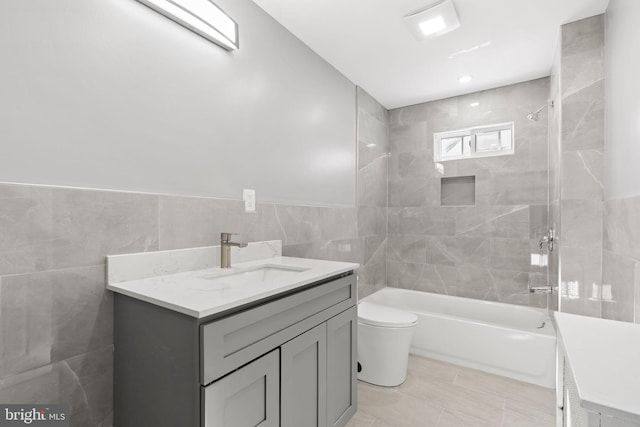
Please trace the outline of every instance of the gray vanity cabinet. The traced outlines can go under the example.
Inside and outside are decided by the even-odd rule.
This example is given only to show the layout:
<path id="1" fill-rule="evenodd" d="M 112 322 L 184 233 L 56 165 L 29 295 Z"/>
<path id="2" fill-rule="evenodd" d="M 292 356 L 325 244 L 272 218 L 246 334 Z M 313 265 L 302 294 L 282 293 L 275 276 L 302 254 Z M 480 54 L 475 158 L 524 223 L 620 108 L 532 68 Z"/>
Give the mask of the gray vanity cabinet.
<path id="1" fill-rule="evenodd" d="M 350 272 L 279 295 L 205 318 L 196 318 L 119 294 L 115 295 L 114 427 L 343 427 L 356 411 L 356 302 L 356 275 Z"/>
<path id="2" fill-rule="evenodd" d="M 356 307 L 352 307 L 282 346 L 281 351 L 281 365 L 282 427 L 343 427 L 357 410 L 356 398 L 357 361 L 355 352 L 357 348 L 356 338 L 357 318 Z"/>
<path id="3" fill-rule="evenodd" d="M 281 394 L 282 398 L 281 427 L 325 427 L 327 416 L 326 412 L 327 392 L 327 347 L 326 322 L 285 343 L 281 348 Z"/>
<path id="4" fill-rule="evenodd" d="M 357 410 L 357 343 L 356 339 L 357 325 L 357 307 L 352 308 L 332 318 L 327 321 L 327 393 L 328 399 L 327 403 L 328 423 L 329 427 L 339 427 L 344 426 Z"/>

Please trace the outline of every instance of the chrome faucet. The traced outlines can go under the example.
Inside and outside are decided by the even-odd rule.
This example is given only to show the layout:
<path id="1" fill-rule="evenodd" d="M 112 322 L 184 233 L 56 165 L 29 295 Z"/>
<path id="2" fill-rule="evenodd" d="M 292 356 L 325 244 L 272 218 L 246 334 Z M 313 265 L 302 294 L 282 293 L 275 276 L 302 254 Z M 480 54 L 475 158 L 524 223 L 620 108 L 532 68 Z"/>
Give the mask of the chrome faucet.
<path id="1" fill-rule="evenodd" d="M 221 255 L 220 266 L 222 268 L 231 268 L 231 246 L 235 246 L 241 248 L 247 247 L 247 243 L 233 242 L 230 241 L 232 235 L 237 235 L 237 233 L 228 233 L 222 232 L 220 238 L 221 239 L 220 246 Z"/>

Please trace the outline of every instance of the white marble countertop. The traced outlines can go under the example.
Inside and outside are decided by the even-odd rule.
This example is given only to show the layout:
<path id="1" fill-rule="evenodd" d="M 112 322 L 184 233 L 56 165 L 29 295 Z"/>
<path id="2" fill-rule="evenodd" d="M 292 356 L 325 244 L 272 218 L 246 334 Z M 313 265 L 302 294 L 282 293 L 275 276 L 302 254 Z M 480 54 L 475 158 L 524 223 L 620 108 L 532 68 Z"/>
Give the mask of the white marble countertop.
<path id="1" fill-rule="evenodd" d="M 555 316 L 558 332 L 567 358 L 576 383 L 582 407 L 588 410 L 636 422 L 640 421 L 640 325 L 629 323 L 556 312 Z"/>
<path id="2" fill-rule="evenodd" d="M 327 278 L 357 269 L 359 265 L 354 263 L 277 256 L 233 264 L 230 269 L 222 269 L 215 267 L 120 282 L 108 284 L 107 289 L 191 316 L 201 318 L 297 288 Z M 305 271 L 292 271 L 273 269 L 262 275 L 256 274 L 253 268 L 265 265 L 280 265 L 296 267 Z M 219 275 L 225 276 L 214 280 L 207 279 Z"/>

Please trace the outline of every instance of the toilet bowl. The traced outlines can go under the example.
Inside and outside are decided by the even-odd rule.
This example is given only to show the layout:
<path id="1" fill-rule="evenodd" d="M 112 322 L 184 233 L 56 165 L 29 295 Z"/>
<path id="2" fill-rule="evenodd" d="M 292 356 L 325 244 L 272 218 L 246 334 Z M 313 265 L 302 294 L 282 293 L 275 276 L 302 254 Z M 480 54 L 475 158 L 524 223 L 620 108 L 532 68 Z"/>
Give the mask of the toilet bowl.
<path id="1" fill-rule="evenodd" d="M 418 320 L 417 316 L 413 313 L 364 301 L 358 304 L 358 358 L 359 368 L 358 379 L 373 384 L 383 386 L 396 386 L 401 384 L 405 381 L 407 374 L 408 355 L 412 337 Z"/>

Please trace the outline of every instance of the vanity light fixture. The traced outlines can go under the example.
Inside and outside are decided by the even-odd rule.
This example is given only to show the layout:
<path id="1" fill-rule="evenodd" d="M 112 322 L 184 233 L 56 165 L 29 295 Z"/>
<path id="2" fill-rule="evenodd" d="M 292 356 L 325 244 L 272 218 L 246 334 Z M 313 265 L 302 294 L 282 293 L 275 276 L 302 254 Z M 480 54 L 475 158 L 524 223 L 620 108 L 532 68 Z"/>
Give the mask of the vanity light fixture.
<path id="1" fill-rule="evenodd" d="M 238 34 L 238 24 L 216 5 L 209 0 L 137 0 L 168 18 L 176 22 L 197 34 L 229 51 L 238 49 L 239 45 Z"/>
<path id="2" fill-rule="evenodd" d="M 481 103 L 476 101 L 471 103 L 470 102 L 470 107 L 478 107 L 480 104 Z"/>
<path id="3" fill-rule="evenodd" d="M 408 15 L 404 17 L 404 21 L 410 31 L 416 39 L 420 40 L 440 36 L 456 29 L 461 25 L 452 0 L 444 0 L 430 6 L 426 9 Z"/>
<path id="4" fill-rule="evenodd" d="M 458 79 L 460 83 L 464 84 L 468 83 L 472 80 L 472 76 L 468 75 L 463 75 L 465 76 L 462 76 Z"/>

